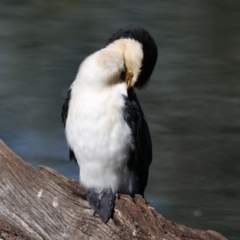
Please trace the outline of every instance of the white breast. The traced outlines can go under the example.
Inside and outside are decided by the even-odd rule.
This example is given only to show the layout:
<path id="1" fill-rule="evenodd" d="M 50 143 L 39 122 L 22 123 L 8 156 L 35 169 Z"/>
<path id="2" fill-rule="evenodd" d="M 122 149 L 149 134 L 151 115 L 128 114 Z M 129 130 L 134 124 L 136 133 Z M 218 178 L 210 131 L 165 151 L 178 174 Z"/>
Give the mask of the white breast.
<path id="1" fill-rule="evenodd" d="M 80 167 L 80 181 L 86 188 L 93 188 L 99 191 L 110 187 L 114 192 L 118 191 L 131 194 L 135 179 L 134 173 L 128 171 L 127 163 L 130 154 L 131 140 L 131 131 L 127 124 L 123 118 L 123 110 L 124 102 L 123 95 L 126 95 L 126 86 L 123 82 L 100 90 L 88 88 L 84 88 L 80 86 L 74 85 L 70 102 L 68 116 L 66 123 L 66 137 L 69 145 L 74 152 Z"/>

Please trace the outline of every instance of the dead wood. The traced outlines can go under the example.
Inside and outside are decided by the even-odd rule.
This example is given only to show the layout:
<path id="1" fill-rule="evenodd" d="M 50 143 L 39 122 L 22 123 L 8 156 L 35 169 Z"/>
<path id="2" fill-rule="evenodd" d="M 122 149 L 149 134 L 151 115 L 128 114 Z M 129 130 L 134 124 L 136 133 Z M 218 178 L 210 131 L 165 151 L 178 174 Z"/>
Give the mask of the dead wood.
<path id="1" fill-rule="evenodd" d="M 132 239 L 187 240 L 191 239 L 208 240 L 227 240 L 221 234 L 211 231 L 196 230 L 172 222 L 167 220 L 161 215 L 155 211 L 145 199 L 138 195 L 133 198 L 126 195 L 117 195 L 115 203 L 114 216 L 107 224 L 103 223 L 98 216 L 93 216 L 93 212 L 85 198 L 85 190 L 79 183 L 79 182 L 61 175 L 51 168 L 41 166 L 39 171 L 27 164 L 15 154 L 0 140 L 0 238 L 8 240 L 17 239 L 45 240 L 78 239 L 92 239 L 117 240 L 122 239 L 127 240 Z"/>

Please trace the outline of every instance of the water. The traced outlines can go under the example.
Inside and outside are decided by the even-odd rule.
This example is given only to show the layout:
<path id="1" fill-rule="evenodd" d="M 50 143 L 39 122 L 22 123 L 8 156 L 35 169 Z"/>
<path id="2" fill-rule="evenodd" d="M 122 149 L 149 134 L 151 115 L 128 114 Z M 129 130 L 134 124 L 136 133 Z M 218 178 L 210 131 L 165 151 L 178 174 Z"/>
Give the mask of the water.
<path id="1" fill-rule="evenodd" d="M 21 157 L 36 168 L 40 165 L 50 166 L 66 176 L 78 179 L 78 167 L 73 163 L 68 161 L 68 152 L 60 116 L 63 103 L 68 89 L 76 74 L 79 64 L 86 56 L 104 46 L 110 33 L 129 23 L 135 23 L 148 29 L 155 39 L 159 50 L 159 59 L 150 83 L 146 89 L 137 93 L 148 120 L 152 136 L 154 153 L 146 196 L 155 209 L 169 220 L 195 228 L 217 230 L 230 239 L 236 240 L 240 238 L 240 116 L 240 45 L 239 14 L 240 4 L 235 1 L 120 1 L 52 1 L 2 0 L 0 11 L 0 137 Z"/>

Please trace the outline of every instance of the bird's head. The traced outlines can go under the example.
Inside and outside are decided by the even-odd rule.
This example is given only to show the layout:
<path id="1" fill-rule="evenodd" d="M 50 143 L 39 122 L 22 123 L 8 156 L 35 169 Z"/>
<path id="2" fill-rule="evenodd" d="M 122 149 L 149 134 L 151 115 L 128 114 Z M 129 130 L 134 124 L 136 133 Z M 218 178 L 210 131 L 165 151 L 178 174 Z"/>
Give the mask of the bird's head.
<path id="1" fill-rule="evenodd" d="M 133 25 L 128 25 L 127 27 L 121 28 L 110 36 L 108 40 L 108 46 L 114 46 L 122 52 L 124 65 L 121 77 L 126 83 L 128 87 L 135 87 L 140 89 L 144 87 L 147 83 L 152 73 L 156 63 L 158 54 L 156 45 L 153 39 L 148 32 L 144 29 L 140 27 Z"/>
<path id="2" fill-rule="evenodd" d="M 130 87 L 143 88 L 147 83 L 152 73 L 156 63 L 158 54 L 156 45 L 153 39 L 147 31 L 140 27 L 129 25 L 118 30 L 109 37 L 107 46 L 92 54 L 83 61 L 78 72 L 76 79 L 77 81 L 73 84 L 80 84 L 82 90 L 83 86 L 87 87 L 102 88 L 125 82 L 128 88 Z"/>

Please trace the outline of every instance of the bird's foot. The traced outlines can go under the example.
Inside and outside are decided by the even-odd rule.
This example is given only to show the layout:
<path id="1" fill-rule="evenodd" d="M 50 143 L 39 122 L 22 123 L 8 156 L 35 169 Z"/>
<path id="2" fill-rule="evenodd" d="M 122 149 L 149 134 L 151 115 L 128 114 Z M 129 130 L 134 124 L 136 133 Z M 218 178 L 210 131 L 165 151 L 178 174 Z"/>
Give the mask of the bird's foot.
<path id="1" fill-rule="evenodd" d="M 91 189 L 86 193 L 86 197 L 91 207 L 94 211 L 94 214 L 97 213 L 105 223 L 107 222 L 112 215 L 114 206 L 114 195 L 112 191 L 113 190 L 104 190 L 99 193 Z"/>

